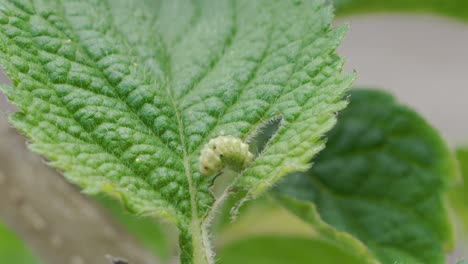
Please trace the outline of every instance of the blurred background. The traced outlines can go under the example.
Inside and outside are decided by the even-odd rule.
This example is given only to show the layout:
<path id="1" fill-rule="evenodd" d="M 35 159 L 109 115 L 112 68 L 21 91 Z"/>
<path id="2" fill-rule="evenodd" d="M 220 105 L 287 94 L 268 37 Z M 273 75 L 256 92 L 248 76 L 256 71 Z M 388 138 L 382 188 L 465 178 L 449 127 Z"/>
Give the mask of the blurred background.
<path id="1" fill-rule="evenodd" d="M 451 147 L 468 145 L 468 22 L 468 17 L 464 20 L 433 13 L 413 13 L 381 12 L 371 14 L 347 15 L 340 16 L 334 23 L 338 25 L 345 23 L 350 25 L 350 30 L 338 53 L 346 59 L 345 70 L 358 72 L 355 87 L 378 88 L 390 91 L 402 102 L 414 108 L 435 127 L 439 130 Z M 136 219 L 122 212 L 118 205 L 103 198 L 98 198 L 99 202 L 116 216 L 120 224 L 115 223 L 106 216 L 101 216 L 100 206 L 94 205 L 89 208 L 90 214 L 98 215 L 96 220 L 111 226 L 110 231 L 97 234 L 91 234 L 102 238 L 102 248 L 95 248 L 95 243 L 91 243 L 89 250 L 99 252 L 109 252 L 114 244 L 125 245 L 123 250 L 132 251 L 127 244 L 141 243 L 159 255 L 162 261 L 174 262 L 171 258 L 175 253 L 175 231 L 169 226 L 147 219 Z M 23 182 L 31 192 L 26 199 L 33 201 L 35 197 L 40 200 L 36 195 L 61 195 L 56 187 L 45 184 L 41 185 L 42 177 L 50 177 L 57 181 L 60 177 L 53 171 L 46 168 L 39 158 L 33 157 L 30 163 L 21 162 L 30 160 L 21 138 L 13 134 L 3 118 L 0 123 L 3 130 L 1 141 L 2 152 L 18 153 L 15 161 L 0 155 L 0 173 L 14 173 L 18 178 L 25 177 Z M 28 217 L 40 220 L 33 214 L 41 212 L 27 211 L 8 215 L 8 204 L 0 202 L 0 215 L 10 229 L 0 224 L 0 263 L 10 263 L 27 264 L 39 263 L 35 256 L 17 236 L 28 237 L 36 235 L 40 237 L 32 242 L 39 249 L 43 243 L 61 244 L 73 239 L 73 234 L 76 230 L 62 238 L 54 238 L 46 234 L 21 227 L 14 217 Z M 456 241 L 455 250 L 447 255 L 447 263 L 454 263 L 461 258 L 468 258 L 468 241 L 456 224 L 455 229 Z M 116 232 L 122 223 L 137 237 L 138 243 L 123 232 Z M 59 209 L 49 211 L 50 219 L 64 217 Z M 78 256 L 69 258 L 71 264 L 90 263 Z M 14 110 L 1 97 L 0 106 L 4 112 Z M 56 223 L 57 229 L 73 228 L 72 222 Z M 27 166 L 32 168 L 23 172 L 16 168 Z M 1 81 L 5 83 L 10 82 L 2 74 Z M 77 224 L 82 224 L 83 219 L 75 219 Z M 149 255 L 144 261 L 152 260 Z M 33 173 L 35 180 L 29 180 Z M 48 222 L 46 215 L 42 221 Z M 13 187 L 9 186 L 7 190 L 11 191 Z M 37 205 L 45 207 L 47 203 Z M 80 240 L 80 244 L 88 243 Z M 12 166 L 15 162 L 20 165 Z M 88 221 L 89 226 L 94 222 Z M 77 208 L 83 205 L 78 203 Z"/>
<path id="2" fill-rule="evenodd" d="M 357 74 L 356 87 L 380 88 L 389 91 L 397 97 L 399 101 L 411 106 L 438 130 L 451 147 L 456 147 L 468 144 L 468 77 L 468 23 L 440 16 L 419 14 L 393 14 L 384 13 L 380 14 L 352 16 L 338 19 L 337 24 L 346 23 L 350 25 L 350 30 L 339 51 L 346 59 L 345 69 L 349 71 L 355 70 Z M 457 259 L 468 258 L 468 239 L 464 232 L 456 232 L 456 250 L 447 258 L 447 263 L 455 263 Z"/>
<path id="3" fill-rule="evenodd" d="M 336 24 L 346 23 L 350 25 L 350 30 L 339 51 L 346 59 L 345 70 L 350 71 L 355 70 L 357 74 L 356 87 L 379 87 L 392 92 L 400 101 L 413 107 L 441 132 L 445 139 L 453 146 L 468 143 L 468 122 L 464 122 L 468 117 L 465 109 L 468 104 L 468 24 L 462 21 L 435 15 L 421 14 L 383 14 L 363 15 L 339 18 Z"/>

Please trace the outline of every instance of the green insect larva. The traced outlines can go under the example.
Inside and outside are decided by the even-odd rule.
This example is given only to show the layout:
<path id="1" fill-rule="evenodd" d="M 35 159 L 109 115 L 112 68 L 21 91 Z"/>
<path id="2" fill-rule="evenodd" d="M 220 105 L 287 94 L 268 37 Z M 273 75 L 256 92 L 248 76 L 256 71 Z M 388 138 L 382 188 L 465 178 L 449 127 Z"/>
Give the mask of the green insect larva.
<path id="1" fill-rule="evenodd" d="M 253 155 L 249 150 L 249 145 L 245 143 L 240 139 L 232 136 L 220 136 L 210 140 L 202 149 L 199 160 L 199 170 L 202 175 L 208 176 L 220 172 L 227 167 L 232 170 L 236 171 L 240 171 L 247 167 L 253 161 Z"/>

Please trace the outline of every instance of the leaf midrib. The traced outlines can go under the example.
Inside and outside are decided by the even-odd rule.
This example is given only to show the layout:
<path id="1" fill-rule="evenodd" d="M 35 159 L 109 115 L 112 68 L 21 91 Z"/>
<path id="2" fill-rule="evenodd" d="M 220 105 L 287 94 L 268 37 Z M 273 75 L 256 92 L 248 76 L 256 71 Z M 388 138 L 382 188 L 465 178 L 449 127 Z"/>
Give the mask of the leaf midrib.
<path id="1" fill-rule="evenodd" d="M 257 76 L 258 71 L 261 67 L 262 63 L 268 56 L 274 54 L 270 52 L 271 47 L 272 37 L 274 31 L 276 27 L 276 23 L 271 23 L 269 30 L 267 41 L 267 44 L 256 65 L 252 71 L 251 76 L 247 78 L 244 82 L 240 83 L 239 86 L 246 86 L 250 84 Z M 228 105 L 224 111 L 219 114 L 216 119 L 213 125 L 208 128 L 206 134 L 205 138 L 209 138 L 213 135 L 213 131 L 219 123 L 224 115 L 230 111 L 236 104 L 240 99 L 242 95 L 248 89 L 241 89 L 239 94 L 232 103 Z M 252 129 L 247 133 L 243 139 L 246 140 L 249 134 L 253 133 L 268 119 L 267 115 L 272 108 L 278 100 L 284 96 L 283 92 L 286 86 L 287 85 L 283 85 L 279 93 L 281 95 L 268 105 L 268 106 L 263 112 L 259 120 L 258 124 L 254 125 Z M 296 41 L 301 43 L 300 47 L 296 55 L 296 59 L 302 55 L 304 48 L 315 43 L 316 39 L 311 40 L 313 41 L 307 42 L 306 40 L 308 36 L 304 36 Z M 287 83 L 296 72 L 297 74 L 297 70 L 300 65 L 296 64 L 287 78 L 285 82 Z M 192 146 L 195 151 L 201 147 L 202 141 L 199 144 Z M 291 41 L 285 45 L 277 48 L 276 47 L 276 51 L 281 49 L 291 44 Z M 318 32 L 313 32 L 309 35 L 316 35 Z M 274 13 L 272 11 L 272 17 L 274 17 Z M 190 95 L 187 92 L 186 96 Z M 290 92 L 294 91 L 297 87 Z M 186 108 L 190 107 L 189 104 Z"/>
<path id="2" fill-rule="evenodd" d="M 236 4 L 236 0 L 231 0 L 232 15 L 231 18 L 232 22 L 231 23 L 231 27 L 223 45 L 223 48 L 218 56 L 215 57 L 210 63 L 206 70 L 201 73 L 200 76 L 196 77 L 192 84 L 187 88 L 184 89 L 181 94 L 182 96 L 182 100 L 186 99 L 190 94 L 192 92 L 196 90 L 199 85 L 215 68 L 221 60 L 226 51 L 230 49 L 236 37 L 238 32 L 237 27 L 237 17 Z M 192 28 L 196 26 L 195 22 L 192 27 Z"/>
<path id="3" fill-rule="evenodd" d="M 194 187 L 191 172 L 190 163 L 187 152 L 184 131 L 185 131 L 183 121 L 179 110 L 178 101 L 174 98 L 172 88 L 171 90 L 172 85 L 171 64 L 171 58 L 168 52 L 166 45 L 163 45 L 165 53 L 166 63 L 164 63 L 165 74 L 167 79 L 164 85 L 165 89 L 166 95 L 170 100 L 177 118 L 179 136 L 183 154 L 183 159 L 184 171 L 189 187 L 191 210 L 193 220 L 198 222 L 198 218 L 196 198 L 196 191 Z M 134 115 L 138 117 L 139 119 L 151 133 L 154 138 L 159 138 L 157 135 L 130 106 L 120 95 L 113 85 L 111 85 L 107 77 L 97 65 L 93 65 L 101 72 L 101 76 L 105 78 L 109 85 L 113 87 L 120 101 L 124 102 L 128 109 L 130 109 Z M 80 43 L 80 38 L 74 36 L 77 42 L 89 58 L 90 56 L 89 51 Z M 116 30 L 123 39 L 125 37 L 120 30 Z M 111 25 L 115 26 L 115 22 L 111 21 Z M 139 54 L 133 54 L 134 56 L 139 58 Z M 163 143 L 167 147 L 170 151 L 170 147 Z M 108 5 L 108 0 L 104 1 Z M 183 221 L 185 219 L 179 219 Z"/>
<path id="4" fill-rule="evenodd" d="M 176 46 L 182 42 L 189 31 L 197 25 L 200 21 L 202 16 L 202 12 L 200 7 L 199 6 L 196 2 L 196 0 L 191 0 L 192 7 L 195 9 L 188 24 L 185 27 L 174 40 L 171 44 L 171 46 Z"/>
<path id="5" fill-rule="evenodd" d="M 70 36 L 70 38 L 76 42 L 78 47 L 86 54 L 88 60 L 91 61 L 93 68 L 95 68 L 106 81 L 109 86 L 114 90 L 116 95 L 119 100 L 125 104 L 128 109 L 132 112 L 147 129 L 150 132 L 151 136 L 159 141 L 168 149 L 170 153 L 174 153 L 170 147 L 165 143 L 161 141 L 153 129 L 150 128 L 144 121 L 122 97 L 116 89 L 116 87 L 111 84 L 109 79 L 103 72 L 103 70 L 90 59 L 91 55 L 88 50 L 77 35 Z M 177 107 L 174 106 L 174 110 L 176 113 L 179 125 L 179 132 L 181 125 Z M 191 176 L 187 176 L 188 181 L 190 190 L 192 190 L 192 185 Z M 181 144 L 183 145 L 184 155 L 184 167 L 186 167 L 185 162 L 185 148 L 184 143 L 182 143 L 183 138 L 181 138 Z M 61 13 L 65 14 L 64 6 L 60 0 L 58 2 L 63 12 Z M 70 22 L 65 16 L 61 18 L 67 22 L 67 26 L 71 28 Z M 131 171 L 140 178 L 145 179 L 144 175 L 137 174 L 133 169 Z M 171 100 L 174 104 L 173 98 L 170 93 L 166 90 L 167 95 Z M 179 210 L 177 210 L 179 214 L 178 217 L 181 221 L 182 215 Z M 173 204 L 170 199 L 165 198 L 166 202 Z M 193 202 L 192 191 L 190 191 L 191 203 Z M 120 35 L 123 39 L 122 33 L 118 30 L 116 30 Z M 111 25 L 115 27 L 115 22 L 111 21 Z M 154 191 L 158 192 L 159 191 L 152 186 Z M 139 58 L 138 54 L 131 54 L 135 56 Z M 121 162 L 125 164 L 119 157 L 117 157 Z M 109 4 L 106 0 L 104 4 Z M 176 155 L 173 155 L 177 158 L 180 158 Z M 187 170 L 185 170 L 186 176 L 187 174 Z M 46 21 L 50 24 L 48 20 Z"/>
<path id="6" fill-rule="evenodd" d="M 198 221 L 198 215 L 196 197 L 197 190 L 194 187 L 189 156 L 187 149 L 187 145 L 185 141 L 184 125 L 179 108 L 179 103 L 173 94 L 171 68 L 171 57 L 167 49 L 167 45 L 163 45 L 166 59 L 164 65 L 165 74 L 167 79 L 163 86 L 164 86 L 166 95 L 170 100 L 177 118 L 179 137 L 182 149 L 183 157 L 184 173 L 188 183 L 189 188 L 192 220 Z M 114 86 L 110 82 L 106 75 L 103 73 L 101 68 L 94 63 L 92 63 L 93 68 L 97 69 L 102 77 L 106 80 L 108 85 L 113 88 L 119 100 L 123 102 L 131 112 L 135 115 L 151 134 L 153 138 L 160 139 L 155 133 L 132 108 L 120 95 Z M 90 53 L 81 42 L 80 38 L 75 35 L 69 38 L 74 40 L 79 48 L 86 54 L 88 60 L 92 62 Z M 115 30 L 123 39 L 125 39 L 121 31 Z M 62 17 L 67 23 L 70 28 L 70 23 L 66 17 Z M 64 11 L 64 6 L 60 0 L 59 2 L 63 11 Z M 173 153 L 169 146 L 161 141 L 169 150 Z M 115 27 L 115 24 L 112 20 L 109 24 Z M 131 54 L 135 56 L 139 58 L 139 54 Z M 109 4 L 107 0 L 105 4 Z M 170 203 L 170 200 L 166 201 Z M 50 24 L 48 20 L 46 21 Z M 136 174 L 136 173 L 132 170 Z"/>

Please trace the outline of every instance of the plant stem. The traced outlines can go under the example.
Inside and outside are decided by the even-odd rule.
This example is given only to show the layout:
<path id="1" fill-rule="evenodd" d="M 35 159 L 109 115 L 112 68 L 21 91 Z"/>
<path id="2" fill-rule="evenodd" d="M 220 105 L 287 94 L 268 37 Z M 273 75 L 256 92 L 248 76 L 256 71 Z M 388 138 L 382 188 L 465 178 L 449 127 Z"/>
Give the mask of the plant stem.
<path id="1" fill-rule="evenodd" d="M 198 219 L 193 219 L 190 228 L 180 228 L 179 240 L 180 254 L 180 260 L 181 264 L 213 264 L 212 258 L 211 249 L 209 245 L 207 236 L 204 234 L 201 223 Z"/>

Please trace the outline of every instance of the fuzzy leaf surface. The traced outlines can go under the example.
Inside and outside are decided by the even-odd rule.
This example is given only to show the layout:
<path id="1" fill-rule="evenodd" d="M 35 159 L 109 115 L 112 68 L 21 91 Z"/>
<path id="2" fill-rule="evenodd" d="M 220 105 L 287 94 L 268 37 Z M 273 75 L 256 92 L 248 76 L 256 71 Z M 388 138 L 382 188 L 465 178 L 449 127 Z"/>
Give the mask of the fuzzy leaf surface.
<path id="1" fill-rule="evenodd" d="M 397 103 L 393 97 L 383 92 L 368 90 L 351 91 L 351 103 L 341 116 L 337 126 L 329 133 L 327 147 L 314 161 L 314 166 L 307 173 L 298 173 L 287 176 L 277 189 L 278 192 L 315 203 L 323 220 L 340 230 L 348 232 L 365 243 L 378 259 L 383 263 L 444 263 L 444 249 L 451 246 L 451 231 L 444 199 L 447 183 L 454 178 L 455 170 L 451 154 L 437 132 L 412 110 Z"/>
<path id="2" fill-rule="evenodd" d="M 13 87 L 3 87 L 4 94 L 21 110 L 11 116 L 12 123 L 32 141 L 31 148 L 49 159 L 51 165 L 63 171 L 67 178 L 91 193 L 106 192 L 120 198 L 129 209 L 138 214 L 157 215 L 173 222 L 183 229 L 195 220 L 203 218 L 214 200 L 209 190 L 212 178 L 200 176 L 197 165 L 200 148 L 212 138 L 224 134 L 245 139 L 267 120 L 282 116 L 282 125 L 263 154 L 245 171 L 239 186 L 259 193 L 289 171 L 307 168 L 307 161 L 324 146 L 321 138 L 335 123 L 335 113 L 347 105 L 341 98 L 355 76 L 341 73 L 342 61 L 334 52 L 345 32 L 345 26 L 330 30 L 331 8 L 321 1 L 213 0 L 110 1 L 100 0 L 1 0 L 0 5 L 0 63 L 13 82 Z"/>

